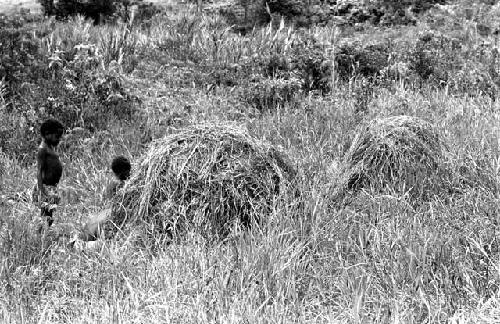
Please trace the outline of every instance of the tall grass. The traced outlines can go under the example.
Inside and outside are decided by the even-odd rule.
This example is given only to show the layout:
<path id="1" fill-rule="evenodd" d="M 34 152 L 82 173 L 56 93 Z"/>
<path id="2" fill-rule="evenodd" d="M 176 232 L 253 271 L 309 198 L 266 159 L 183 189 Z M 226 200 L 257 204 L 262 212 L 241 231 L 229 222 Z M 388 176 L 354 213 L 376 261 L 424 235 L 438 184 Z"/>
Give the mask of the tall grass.
<path id="1" fill-rule="evenodd" d="M 3 278 L 6 300 L 2 317 L 18 322 L 23 318 L 43 318 L 42 322 L 91 322 L 97 319 L 128 322 L 141 321 L 181 321 L 264 322 L 270 320 L 289 322 L 430 321 L 444 321 L 458 309 L 471 310 L 481 301 L 493 296 L 498 282 L 496 224 L 499 198 L 478 186 L 447 202 L 435 200 L 417 210 L 399 198 L 366 193 L 355 205 L 344 210 L 330 209 L 328 198 L 328 166 L 342 155 L 342 142 L 349 133 L 353 116 L 349 114 L 349 106 L 344 110 L 322 109 L 308 117 L 283 113 L 249 123 L 253 134 L 289 148 L 304 171 L 303 189 L 306 214 L 297 214 L 295 198 L 285 196 L 272 214 L 265 228 L 236 236 L 222 245 L 208 245 L 194 233 L 182 242 L 166 246 L 156 246 L 138 232 L 119 242 L 108 242 L 83 254 L 62 249 L 64 240 L 56 244 L 46 253 L 38 249 L 39 244 L 52 245 L 42 237 L 29 242 L 37 234 L 21 230 L 29 221 L 20 215 L 37 213 L 34 209 L 3 210 L 2 219 L 8 217 L 15 244 L 6 260 L 15 263 L 4 266 Z M 111 147 L 93 144 L 68 166 L 63 188 L 78 188 L 82 199 L 62 208 L 59 221 L 74 221 L 97 209 L 100 202 L 95 197 L 106 181 L 106 160 L 121 149 L 110 142 Z M 488 137 L 479 131 L 485 124 L 479 123 L 474 127 L 465 119 L 451 124 L 453 128 L 475 134 L 469 141 L 483 144 L 470 144 L 478 151 L 487 149 Z M 461 107 L 469 107 L 467 101 L 456 101 Z M 12 302 L 22 296 L 21 304 Z M 30 258 L 21 258 L 22 252 Z M 442 132 L 450 131 L 449 125 Z"/>
<path id="2" fill-rule="evenodd" d="M 47 22 L 45 28 L 51 28 L 50 33 L 40 39 L 41 45 L 41 50 L 49 57 L 57 53 L 64 53 L 70 56 L 66 58 L 70 60 L 79 53 L 82 46 L 94 50 L 94 55 L 98 56 L 100 65 L 103 69 L 107 69 L 110 63 L 113 62 L 118 65 L 123 65 L 125 57 L 133 56 L 139 49 L 137 35 L 136 33 L 131 32 L 132 26 L 126 23 L 120 22 L 115 25 L 94 26 L 92 22 L 87 20 L 81 16 L 76 16 L 67 23 L 63 23 L 51 21 Z"/>
<path id="3" fill-rule="evenodd" d="M 136 55 L 139 62 L 132 73 L 123 68 L 114 70 L 142 99 L 140 119 L 132 122 L 112 122 L 108 129 L 68 133 L 60 148 L 65 171 L 60 187 L 63 195 L 54 230 L 44 234 L 37 233 L 38 209 L 16 193 L 28 191 L 35 181 L 35 165 L 19 165 L 14 157 L 0 153 L 0 245 L 0 322 L 21 323 L 171 322 L 176 323 L 336 323 L 445 322 L 449 320 L 461 323 L 495 320 L 500 280 L 498 232 L 500 165 L 500 110 L 497 102 L 485 97 L 455 96 L 443 89 L 409 87 L 403 82 L 387 88 L 375 86 L 366 99 L 366 111 L 356 111 L 358 97 L 339 81 L 328 96 L 299 94 L 296 103 L 286 103 L 272 111 L 257 113 L 237 96 L 230 86 L 210 91 L 196 84 L 167 82 L 176 73 L 188 79 L 181 65 L 211 64 L 226 66 L 248 57 L 289 55 L 292 44 L 304 33 L 314 34 L 329 46 L 336 41 L 336 30 L 332 28 L 299 31 L 290 27 L 256 29 L 246 36 L 232 34 L 220 19 L 184 13 L 175 17 L 162 17 L 148 30 L 124 26 L 92 26 L 79 18 L 69 22 L 45 22 L 49 31 L 39 46 L 49 58 L 58 51 L 79 55 L 75 46 L 91 44 L 98 63 L 96 69 L 112 70 L 114 64 Z M 207 120 L 215 122 L 236 121 L 248 128 L 250 135 L 285 148 L 299 168 L 301 198 L 284 192 L 273 204 L 267 222 L 247 232 L 234 231 L 224 242 L 214 243 L 191 231 L 181 240 L 168 245 L 157 242 L 140 230 L 128 232 L 117 240 L 101 241 L 74 249 L 68 247 L 69 236 L 89 216 L 104 207 L 101 193 L 110 179 L 109 162 L 114 155 L 125 154 L 135 163 L 145 151 L 148 141 L 176 131 L 179 127 Z M 354 137 L 355 126 L 362 120 L 399 114 L 418 116 L 436 125 L 440 135 L 450 148 L 454 169 L 464 172 L 470 182 L 463 191 L 411 205 L 405 197 L 365 190 L 350 205 L 339 210 L 331 200 L 331 187 L 340 161 Z"/>

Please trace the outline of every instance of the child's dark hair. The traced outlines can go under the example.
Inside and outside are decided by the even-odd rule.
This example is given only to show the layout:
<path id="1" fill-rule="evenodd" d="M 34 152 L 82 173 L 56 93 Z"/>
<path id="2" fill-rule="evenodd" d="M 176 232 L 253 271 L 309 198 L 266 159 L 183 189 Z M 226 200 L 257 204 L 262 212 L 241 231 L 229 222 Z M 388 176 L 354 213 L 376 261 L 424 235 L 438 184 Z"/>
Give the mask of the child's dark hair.
<path id="1" fill-rule="evenodd" d="M 131 165 L 130 161 L 125 157 L 123 156 L 118 156 L 113 159 L 113 160 L 111 164 L 111 168 L 115 175 L 121 180 L 127 180 L 130 175 Z"/>
<path id="2" fill-rule="evenodd" d="M 64 127 L 62 123 L 55 119 L 51 118 L 44 121 L 41 125 L 40 130 L 42 137 L 48 134 L 56 134 L 61 136 L 64 132 Z"/>

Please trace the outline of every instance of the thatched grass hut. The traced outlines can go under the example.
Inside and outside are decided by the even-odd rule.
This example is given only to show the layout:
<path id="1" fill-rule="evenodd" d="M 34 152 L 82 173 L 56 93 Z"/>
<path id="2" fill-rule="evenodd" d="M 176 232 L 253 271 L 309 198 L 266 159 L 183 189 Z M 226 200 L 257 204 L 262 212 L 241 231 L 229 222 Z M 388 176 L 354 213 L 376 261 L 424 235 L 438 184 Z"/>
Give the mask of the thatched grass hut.
<path id="1" fill-rule="evenodd" d="M 115 229 L 123 229 L 129 224 L 145 223 L 152 231 L 174 235 L 193 229 L 198 230 L 200 234 L 212 237 L 225 236 L 233 225 L 249 226 L 268 213 L 275 198 L 293 182 L 297 172 L 283 152 L 269 144 L 253 138 L 244 130 L 233 125 L 203 124 L 189 127 L 152 143 L 146 154 L 141 158 L 135 171 L 121 193 L 114 198 L 111 215 L 111 222 Z"/>
<path id="2" fill-rule="evenodd" d="M 426 199 L 447 189 L 450 185 L 451 178 L 448 163 L 448 149 L 435 127 L 429 123 L 417 117 L 405 116 L 395 116 L 373 120 L 360 126 L 352 143 L 345 155 L 338 170 L 334 193 L 334 199 L 340 201 L 362 190 L 368 190 L 372 192 L 399 195 L 408 195 L 413 199 Z"/>

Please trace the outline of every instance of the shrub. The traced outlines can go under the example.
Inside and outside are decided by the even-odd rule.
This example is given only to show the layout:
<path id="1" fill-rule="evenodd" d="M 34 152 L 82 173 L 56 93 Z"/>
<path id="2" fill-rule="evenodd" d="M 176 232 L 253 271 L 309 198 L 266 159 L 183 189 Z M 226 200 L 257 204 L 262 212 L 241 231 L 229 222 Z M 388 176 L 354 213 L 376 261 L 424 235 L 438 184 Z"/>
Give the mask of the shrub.
<path id="1" fill-rule="evenodd" d="M 56 1 L 52 0 L 38 0 L 42 7 L 44 14 L 50 16 L 54 15 L 59 19 L 65 19 L 65 18 L 77 15 L 82 15 L 88 19 L 92 19 L 95 24 L 99 24 L 103 18 L 110 17 L 117 14 L 124 15 L 121 17 L 127 19 L 130 7 L 142 4 L 142 0 L 92 0 L 88 1 L 76 0 L 60 0 Z"/>
<path id="2" fill-rule="evenodd" d="M 425 1 L 417 0 L 377 0 L 372 5 L 379 8 L 382 8 L 382 10 L 385 14 L 383 20 L 384 24 L 402 24 L 415 23 L 415 19 L 408 15 L 405 11 L 409 11 L 416 14 L 424 12 L 430 9 L 437 4 L 444 4 L 447 0 L 423 0 Z"/>
<path id="3" fill-rule="evenodd" d="M 292 0 L 272 0 L 267 3 L 271 12 L 276 13 L 288 18 L 292 18 L 299 15 L 304 14 L 307 8 L 307 4 L 302 1 Z"/>
<path id="4" fill-rule="evenodd" d="M 135 99 L 126 92 L 122 85 L 121 77 L 112 71 L 88 70 L 81 71 L 75 66 L 81 63 L 78 59 L 68 62 L 57 60 L 59 66 L 51 65 L 48 69 L 54 76 L 40 79 L 30 87 L 23 87 L 17 90 L 8 103 L 0 107 L 0 116 L 4 117 L 4 122 L 0 131 L 4 136 L 0 142 L 0 146 L 9 153 L 24 154 L 31 152 L 38 141 L 38 126 L 41 120 L 51 117 L 55 117 L 65 124 L 67 128 L 82 127 L 90 130 L 105 129 L 112 122 L 125 119 L 130 120 L 135 111 Z"/>
<path id="5" fill-rule="evenodd" d="M 28 82 L 33 79 L 33 74 L 36 74 L 39 69 L 38 61 L 42 58 L 38 50 L 38 40 L 35 36 L 35 29 L 29 16 L 20 14 L 7 17 L 0 15 L 0 80 L 3 80 L 7 86 L 6 93 L 4 98 L 7 99 L 11 97 L 23 83 Z"/>
<path id="6" fill-rule="evenodd" d="M 472 95 L 486 95 L 492 98 L 496 98 L 500 84 L 500 75 L 497 68 L 498 60 L 498 50 L 493 46 L 486 44 L 470 44 L 464 45 L 465 40 L 437 32 L 425 32 L 420 34 L 408 59 L 408 68 L 420 78 L 420 83 L 425 82 L 432 85 L 442 87 L 446 86 L 450 90 L 455 93 Z"/>
<path id="7" fill-rule="evenodd" d="M 286 75 L 291 71 L 291 64 L 289 58 L 283 55 L 275 54 L 271 54 L 265 62 L 264 59 L 261 63 L 263 66 L 264 76 L 269 77 L 278 77 Z"/>
<path id="8" fill-rule="evenodd" d="M 135 111 L 135 99 L 128 95 L 121 86 L 120 79 L 115 75 L 101 72 L 92 77 L 88 76 L 78 82 L 68 78 L 48 83 L 43 87 L 39 86 L 35 91 L 26 91 L 13 102 L 0 108 L 0 116 L 4 118 L 0 133 L 2 137 L 0 141 L 0 148 L 11 154 L 16 154 L 20 158 L 31 153 L 38 144 L 39 135 L 38 130 L 40 121 L 50 117 L 55 117 L 62 121 L 67 128 L 80 127 L 93 131 L 100 129 L 106 129 L 109 124 L 118 120 L 130 120 Z"/>
<path id="9" fill-rule="evenodd" d="M 267 3 L 272 14 L 277 14 L 283 16 L 301 26 L 306 26 L 329 23 L 340 16 L 343 22 L 351 25 L 368 22 L 376 25 L 413 24 L 417 21 L 414 15 L 422 13 L 428 10 L 438 3 L 444 4 L 445 0 L 427 0 L 423 1 L 413 0 L 403 0 L 405 1 L 391 0 L 359 1 L 333 1 L 313 0 L 309 1 L 287 0 L 272 0 Z"/>
<path id="10" fill-rule="evenodd" d="M 138 162 L 137 169 L 121 193 L 114 199 L 111 222 L 120 229 L 143 221 L 156 231 L 177 234 L 181 234 L 187 230 L 194 229 L 211 240 L 225 236 L 236 223 L 247 227 L 268 213 L 273 201 L 294 179 L 296 171 L 283 153 L 268 144 L 255 139 L 242 130 L 229 125 L 219 126 L 204 124 L 190 127 L 153 143 L 146 154 Z"/>
<path id="11" fill-rule="evenodd" d="M 422 80 L 426 80 L 438 84 L 447 82 L 449 75 L 453 70 L 457 64 L 458 57 L 453 54 L 459 50 L 460 43 L 440 33 L 429 32 L 420 35 L 410 56 L 410 67 Z"/>
<path id="12" fill-rule="evenodd" d="M 496 98 L 500 84 L 500 74 L 497 67 L 499 58 L 498 51 L 493 44 L 481 42 L 470 38 L 467 33 L 458 32 L 452 33 L 444 33 L 436 31 L 426 31 L 415 33 L 415 29 L 407 29 L 403 32 L 382 32 L 367 42 L 363 40 L 345 41 L 336 46 L 334 55 L 336 79 L 346 82 L 358 77 L 366 78 L 378 86 L 390 86 L 395 81 L 403 81 L 407 86 L 419 88 L 425 87 L 444 88 L 454 94 L 474 96 L 483 95 Z"/>
<path id="13" fill-rule="evenodd" d="M 163 12 L 163 10 L 161 7 L 157 6 L 150 2 L 146 3 L 140 2 L 136 4 L 138 9 L 134 12 L 133 21 L 134 23 L 146 28 L 150 28 L 154 20 L 153 18 Z M 129 7 L 122 7 L 118 14 L 121 17 L 127 17 L 123 20 L 129 21 L 130 16 L 130 12 Z"/>
<path id="14" fill-rule="evenodd" d="M 229 25 L 233 26 L 233 30 L 238 31 L 244 34 L 252 30 L 254 26 L 262 25 L 269 22 L 270 18 L 266 8 L 265 2 L 260 0 L 238 0 L 225 3 L 215 3 L 205 8 L 206 12 L 216 13 L 222 16 Z"/>
<path id="15" fill-rule="evenodd" d="M 123 86 L 121 74 L 124 70 L 133 68 L 134 40 L 125 26 L 104 28 L 96 27 L 97 31 L 87 22 L 80 18 L 63 24 L 56 24 L 52 21 L 35 26 L 29 24 L 18 27 L 15 22 L 9 23 L 11 27 L 0 30 L 6 36 L 3 41 L 6 46 L 0 47 L 0 52 L 6 59 L 0 61 L 0 80 L 3 80 L 4 101 L 0 108 L 0 115 L 4 121 L 0 129 L 1 134 L 0 145 L 6 152 L 21 155 L 31 152 L 38 141 L 38 126 L 40 121 L 48 117 L 54 117 L 62 121 L 68 128 L 83 127 L 91 131 L 108 127 L 109 123 L 118 120 L 129 119 L 135 111 L 135 98 L 129 95 Z"/>
<path id="16" fill-rule="evenodd" d="M 306 36 L 299 39 L 294 45 L 292 49 L 290 66 L 291 72 L 299 78 L 302 82 L 302 88 L 307 93 L 312 91 L 316 91 L 325 94 L 331 91 L 332 61 L 327 55 L 325 48 L 313 37 Z"/>
<path id="17" fill-rule="evenodd" d="M 386 44 L 371 44 L 363 45 L 358 42 L 347 42 L 337 47 L 335 54 L 335 72 L 339 79 L 346 81 L 355 76 L 360 75 L 360 76 L 372 78 L 380 75 L 383 70 L 387 68 L 389 64 L 390 50 Z"/>

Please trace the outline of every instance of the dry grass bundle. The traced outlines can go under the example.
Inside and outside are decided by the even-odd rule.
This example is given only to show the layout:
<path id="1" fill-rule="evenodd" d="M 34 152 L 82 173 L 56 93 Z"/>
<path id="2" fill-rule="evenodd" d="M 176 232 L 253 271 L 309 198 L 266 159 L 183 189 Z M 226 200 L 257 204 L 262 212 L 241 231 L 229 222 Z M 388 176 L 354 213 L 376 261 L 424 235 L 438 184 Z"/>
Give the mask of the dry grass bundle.
<path id="1" fill-rule="evenodd" d="M 113 225 L 120 229 L 130 223 L 144 222 L 156 231 L 171 234 L 175 234 L 191 228 L 206 236 L 224 236 L 235 222 L 245 226 L 249 225 L 267 212 L 273 200 L 295 177 L 296 171 L 284 154 L 270 145 L 249 136 L 247 132 L 231 125 L 217 126 L 210 123 L 190 127 L 152 143 L 149 150 L 142 158 L 136 170 L 120 195 L 114 199 L 111 218 Z"/>
<path id="2" fill-rule="evenodd" d="M 411 198 L 421 198 L 425 199 L 445 189 L 450 183 L 450 173 L 447 166 L 448 149 L 436 130 L 430 123 L 416 117 L 404 116 L 395 116 L 386 118 L 376 119 L 361 126 L 350 148 L 344 157 L 339 170 L 339 180 L 336 186 L 335 199 L 340 200 L 345 197 L 347 193 L 355 193 L 362 189 L 368 189 L 378 193 L 383 193 L 401 195 L 409 194 Z"/>

